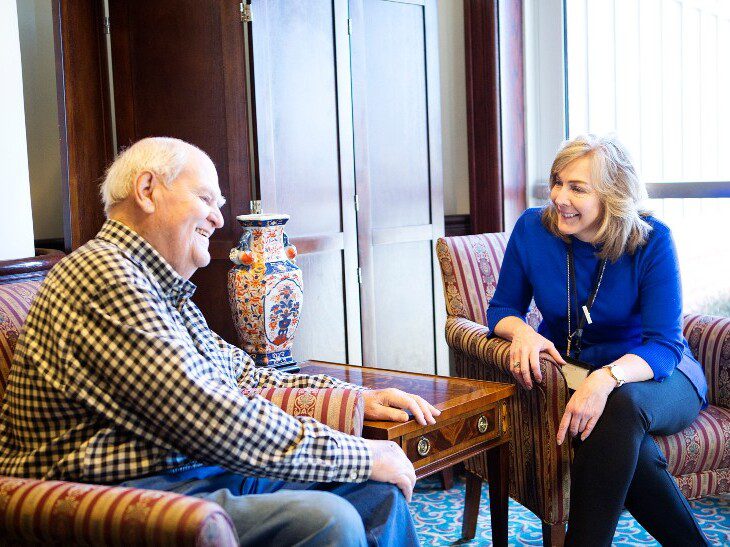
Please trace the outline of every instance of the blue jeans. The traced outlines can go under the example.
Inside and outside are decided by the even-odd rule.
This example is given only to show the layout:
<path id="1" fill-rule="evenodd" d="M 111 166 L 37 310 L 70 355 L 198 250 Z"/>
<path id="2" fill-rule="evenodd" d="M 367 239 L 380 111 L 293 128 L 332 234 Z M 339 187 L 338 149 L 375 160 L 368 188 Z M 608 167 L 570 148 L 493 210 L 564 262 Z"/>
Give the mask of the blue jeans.
<path id="1" fill-rule="evenodd" d="M 245 477 L 218 467 L 202 467 L 194 469 L 151 476 L 124 482 L 120 486 L 169 491 L 211 500 L 222 506 L 233 520 L 241 545 L 334 545 L 341 546 L 382 545 L 418 545 L 418 539 L 406 500 L 400 490 L 394 485 L 372 481 L 361 483 L 300 483 L 262 478 Z"/>
<path id="2" fill-rule="evenodd" d="M 683 373 L 676 371 L 662 382 L 648 381 L 625 384 L 611 393 L 603 413 L 589 437 L 582 443 L 577 436 L 574 440 L 574 460 L 571 468 L 570 513 L 565 545 L 594 546 L 610 546 L 622 509 L 627 508 L 636 520 L 663 545 L 691 546 L 708 544 L 685 498 L 667 469 L 667 462 L 650 434 L 666 435 L 676 433 L 691 424 L 698 414 L 702 402 L 692 384 Z"/>

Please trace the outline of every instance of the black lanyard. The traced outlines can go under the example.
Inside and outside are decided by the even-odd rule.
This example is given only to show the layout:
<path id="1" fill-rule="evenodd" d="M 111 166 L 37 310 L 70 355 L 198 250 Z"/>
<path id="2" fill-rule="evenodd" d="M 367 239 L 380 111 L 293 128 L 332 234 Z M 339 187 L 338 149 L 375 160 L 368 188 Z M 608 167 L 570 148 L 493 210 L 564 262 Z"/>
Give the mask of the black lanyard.
<path id="1" fill-rule="evenodd" d="M 568 305 L 568 332 L 566 352 L 567 356 L 571 358 L 571 346 L 575 349 L 574 359 L 578 359 L 580 355 L 582 335 L 586 320 L 591 323 L 590 311 L 595 301 L 602 279 L 605 269 L 607 261 L 604 259 L 599 262 L 596 273 L 594 275 L 594 283 L 591 292 L 585 305 L 579 306 L 575 272 L 574 258 L 572 242 L 567 244 L 567 283 Z M 575 331 L 571 332 L 571 325 L 573 294 L 573 289 L 575 292 L 576 314 L 576 327 Z"/>

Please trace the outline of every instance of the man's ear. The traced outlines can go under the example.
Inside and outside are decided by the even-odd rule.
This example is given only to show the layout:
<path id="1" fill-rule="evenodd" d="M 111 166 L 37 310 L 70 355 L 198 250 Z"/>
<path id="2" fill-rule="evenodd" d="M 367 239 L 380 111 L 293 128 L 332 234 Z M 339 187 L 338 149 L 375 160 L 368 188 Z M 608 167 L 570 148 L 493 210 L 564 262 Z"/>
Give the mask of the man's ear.
<path id="1" fill-rule="evenodd" d="M 149 214 L 154 213 L 156 205 L 153 195 L 157 189 L 159 182 L 156 176 L 152 173 L 148 171 L 144 171 L 139 174 L 134 182 L 133 193 L 135 201 L 142 211 Z"/>

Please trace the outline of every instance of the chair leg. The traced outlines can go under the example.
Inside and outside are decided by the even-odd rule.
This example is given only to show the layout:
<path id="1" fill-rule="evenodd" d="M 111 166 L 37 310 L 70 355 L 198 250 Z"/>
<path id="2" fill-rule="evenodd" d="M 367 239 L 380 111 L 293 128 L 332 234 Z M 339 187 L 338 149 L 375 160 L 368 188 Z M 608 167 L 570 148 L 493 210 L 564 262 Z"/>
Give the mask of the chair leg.
<path id="1" fill-rule="evenodd" d="M 565 523 L 550 524 L 544 523 L 542 524 L 543 542 L 544 547 L 563 547 L 566 533 L 566 527 Z"/>
<path id="2" fill-rule="evenodd" d="M 447 467 L 441 471 L 440 477 L 443 490 L 449 490 L 453 487 L 454 483 L 454 471 L 453 467 Z"/>
<path id="3" fill-rule="evenodd" d="M 489 486 L 490 512 L 490 517 L 492 529 L 492 542 L 495 547 L 506 547 L 508 543 L 508 483 L 509 461 L 509 443 L 504 443 L 487 451 L 487 466 Z"/>
<path id="4" fill-rule="evenodd" d="M 466 540 L 470 540 L 475 537 L 481 494 L 481 487 L 483 481 L 481 477 L 467 470 L 465 471 L 466 487 L 465 503 L 462 528 L 462 539 Z"/>

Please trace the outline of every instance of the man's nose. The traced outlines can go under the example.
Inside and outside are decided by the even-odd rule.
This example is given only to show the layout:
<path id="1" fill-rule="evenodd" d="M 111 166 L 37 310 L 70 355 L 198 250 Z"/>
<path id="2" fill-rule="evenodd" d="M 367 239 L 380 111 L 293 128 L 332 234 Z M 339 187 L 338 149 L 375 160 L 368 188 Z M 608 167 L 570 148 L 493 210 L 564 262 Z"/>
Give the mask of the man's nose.
<path id="1" fill-rule="evenodd" d="M 222 228 L 224 224 L 224 219 L 221 211 L 215 206 L 211 208 L 211 213 L 208 218 L 215 228 L 218 229 Z"/>

